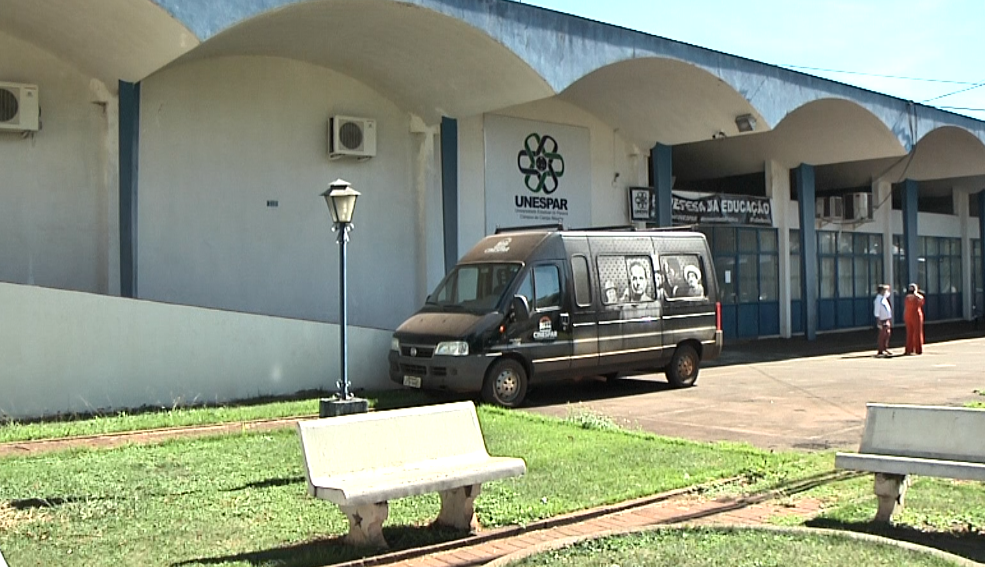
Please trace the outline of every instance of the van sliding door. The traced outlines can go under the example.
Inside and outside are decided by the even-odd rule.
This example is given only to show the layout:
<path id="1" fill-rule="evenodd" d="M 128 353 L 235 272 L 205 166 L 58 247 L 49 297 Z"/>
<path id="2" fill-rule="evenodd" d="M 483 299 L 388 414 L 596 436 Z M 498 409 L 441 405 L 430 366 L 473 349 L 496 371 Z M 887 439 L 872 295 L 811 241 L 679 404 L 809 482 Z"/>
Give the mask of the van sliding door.
<path id="1" fill-rule="evenodd" d="M 589 242 L 595 263 L 597 281 L 599 285 L 598 319 L 599 365 L 602 372 L 655 368 L 663 359 L 664 340 L 662 335 L 661 302 L 657 293 L 653 248 L 649 238 L 643 237 L 592 237 Z"/>
<path id="2" fill-rule="evenodd" d="M 598 364 L 598 325 L 595 306 L 598 290 L 591 268 L 591 255 L 587 239 L 583 237 L 565 237 L 564 242 L 571 270 L 572 291 L 571 304 L 571 319 L 573 351 L 571 365 L 572 375 L 589 375 L 596 371 Z"/>

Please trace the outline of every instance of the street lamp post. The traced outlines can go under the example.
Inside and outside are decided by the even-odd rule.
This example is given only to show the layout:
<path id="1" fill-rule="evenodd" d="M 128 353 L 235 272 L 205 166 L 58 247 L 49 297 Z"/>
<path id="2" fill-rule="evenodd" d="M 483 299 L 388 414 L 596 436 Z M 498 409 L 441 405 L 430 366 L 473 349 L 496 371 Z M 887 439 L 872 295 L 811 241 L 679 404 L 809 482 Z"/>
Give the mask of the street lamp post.
<path id="1" fill-rule="evenodd" d="M 346 250 L 350 232 L 353 228 L 352 221 L 356 200 L 361 195 L 346 181 L 338 179 L 331 183 L 326 191 L 321 194 L 329 207 L 340 250 L 340 285 L 339 289 L 340 321 L 340 370 L 339 393 L 337 399 L 322 399 L 320 403 L 320 417 L 330 417 L 368 411 L 368 400 L 356 398 L 351 395 L 348 377 L 347 358 L 347 305 Z"/>

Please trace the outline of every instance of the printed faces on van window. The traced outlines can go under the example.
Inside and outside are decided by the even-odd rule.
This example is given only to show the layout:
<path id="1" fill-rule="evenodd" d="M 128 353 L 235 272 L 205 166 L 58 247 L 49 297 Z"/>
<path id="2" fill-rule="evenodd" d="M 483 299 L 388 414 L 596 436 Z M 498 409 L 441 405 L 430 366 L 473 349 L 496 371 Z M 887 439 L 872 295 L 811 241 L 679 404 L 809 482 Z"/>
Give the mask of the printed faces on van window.
<path id="1" fill-rule="evenodd" d="M 660 269 L 654 274 L 657 281 L 657 297 L 663 299 L 690 298 L 700 298 L 705 297 L 704 279 L 700 258 L 696 255 L 674 255 L 660 257 Z"/>
<path id="2" fill-rule="evenodd" d="M 654 294 L 653 271 L 651 259 L 647 256 L 598 256 L 597 261 L 598 271 L 602 293 L 602 301 L 604 305 L 617 305 L 631 303 L 642 303 L 654 301 Z"/>

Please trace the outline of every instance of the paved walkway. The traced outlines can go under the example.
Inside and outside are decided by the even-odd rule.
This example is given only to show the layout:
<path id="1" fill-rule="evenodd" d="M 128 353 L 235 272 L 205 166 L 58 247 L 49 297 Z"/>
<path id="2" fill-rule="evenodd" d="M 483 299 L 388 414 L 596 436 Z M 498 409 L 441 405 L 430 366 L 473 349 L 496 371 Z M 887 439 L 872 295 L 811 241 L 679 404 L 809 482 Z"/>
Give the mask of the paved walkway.
<path id="1" fill-rule="evenodd" d="M 777 516 L 813 517 L 820 509 L 820 503 L 814 499 L 780 500 L 785 494 L 766 493 L 741 499 L 729 498 L 711 499 L 686 489 L 552 518 L 520 527 L 515 526 L 482 532 L 469 538 L 423 548 L 404 550 L 336 565 L 332 567 L 359 567 L 380 566 L 403 567 L 466 567 L 483 565 L 501 557 L 537 546 L 549 541 L 662 525 L 760 525 Z M 842 473 L 832 473 L 825 478 L 809 479 L 800 489 L 842 477 Z"/>

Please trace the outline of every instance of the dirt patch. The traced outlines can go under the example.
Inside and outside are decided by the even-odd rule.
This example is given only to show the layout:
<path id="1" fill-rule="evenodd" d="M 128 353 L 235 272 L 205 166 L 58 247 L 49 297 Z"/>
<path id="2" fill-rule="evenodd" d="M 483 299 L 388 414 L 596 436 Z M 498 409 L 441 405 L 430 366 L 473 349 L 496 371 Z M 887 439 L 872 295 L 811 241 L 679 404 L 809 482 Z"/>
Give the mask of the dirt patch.
<path id="1" fill-rule="evenodd" d="M 16 508 L 8 502 L 0 502 L 0 533 L 11 531 L 18 526 L 27 523 L 46 519 L 46 512 L 33 508 L 22 510 Z"/>
<path id="2" fill-rule="evenodd" d="M 299 420 L 311 419 L 307 417 L 299 418 L 289 418 L 239 422 L 202 426 L 182 427 L 147 430 L 100 435 L 4 443 L 0 445 L 0 458 L 19 455 L 29 455 L 80 448 L 112 448 L 129 444 L 145 444 L 158 443 L 177 438 L 198 437 L 270 430 L 294 427 Z"/>

